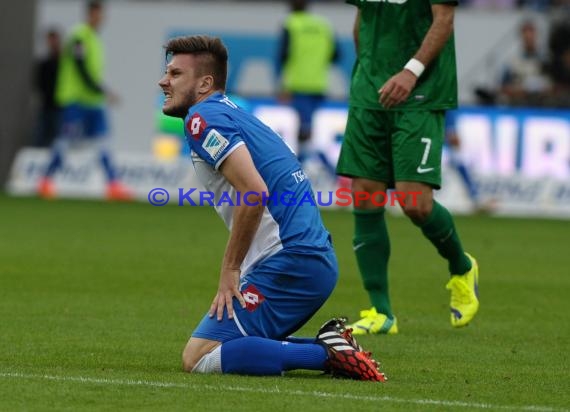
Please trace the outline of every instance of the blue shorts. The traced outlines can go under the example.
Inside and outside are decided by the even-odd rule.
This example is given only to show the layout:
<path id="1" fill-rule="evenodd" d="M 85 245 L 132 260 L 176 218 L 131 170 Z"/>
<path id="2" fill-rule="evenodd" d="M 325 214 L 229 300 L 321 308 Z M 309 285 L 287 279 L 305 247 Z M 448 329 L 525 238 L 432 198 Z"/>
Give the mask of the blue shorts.
<path id="1" fill-rule="evenodd" d="M 311 133 L 312 118 L 315 111 L 323 104 L 325 99 L 324 95 L 299 94 L 293 93 L 291 102 L 291 106 L 299 113 L 300 127 L 301 131 L 307 133 Z"/>
<path id="2" fill-rule="evenodd" d="M 93 138 L 106 136 L 108 132 L 108 124 L 105 110 L 101 107 L 84 106 L 79 104 L 72 104 L 63 107 L 61 117 L 61 137 L 73 139 L 85 137 L 86 138 Z"/>
<path id="3" fill-rule="evenodd" d="M 241 279 L 240 290 L 247 304 L 246 308 L 242 308 L 235 297 L 233 302 L 234 310 L 234 320 L 228 319 L 226 310 L 220 322 L 216 317 L 210 318 L 207 313 L 192 334 L 192 337 L 224 342 L 245 336 L 255 336 L 278 340 L 282 340 L 293 333 L 306 323 L 323 304 L 333 291 L 338 278 L 338 265 L 333 248 L 328 248 L 319 253 L 308 254 L 283 250 L 263 260 Z"/>

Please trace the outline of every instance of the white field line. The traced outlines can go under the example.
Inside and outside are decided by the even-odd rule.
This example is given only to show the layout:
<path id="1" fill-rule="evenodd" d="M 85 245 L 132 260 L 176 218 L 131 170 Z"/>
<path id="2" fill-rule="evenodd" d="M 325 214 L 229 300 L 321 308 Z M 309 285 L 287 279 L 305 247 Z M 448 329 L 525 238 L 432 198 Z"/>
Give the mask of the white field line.
<path id="1" fill-rule="evenodd" d="M 516 406 L 469 402 L 431 399 L 408 399 L 389 396 L 364 396 L 340 393 L 317 391 L 308 391 L 281 389 L 277 387 L 267 388 L 255 388 L 234 386 L 188 383 L 183 383 L 122 379 L 111 379 L 77 376 L 64 376 L 16 373 L 10 372 L 0 372 L 0 378 L 9 379 L 37 379 L 64 382 L 118 386 L 138 386 L 160 388 L 178 388 L 196 391 L 205 390 L 265 394 L 273 394 L 289 396 L 303 396 L 316 398 L 341 399 L 419 405 L 426 405 L 480 409 L 544 412 L 554 412 L 565 411 L 565 409 L 536 405 Z"/>

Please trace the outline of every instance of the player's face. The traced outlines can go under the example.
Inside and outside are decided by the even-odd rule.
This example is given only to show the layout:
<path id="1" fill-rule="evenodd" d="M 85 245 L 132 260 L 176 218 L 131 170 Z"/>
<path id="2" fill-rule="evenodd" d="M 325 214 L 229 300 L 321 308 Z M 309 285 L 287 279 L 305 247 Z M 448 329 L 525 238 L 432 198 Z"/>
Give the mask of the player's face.
<path id="1" fill-rule="evenodd" d="M 197 60 L 195 56 L 190 54 L 177 54 L 172 57 L 166 68 L 165 74 L 159 82 L 159 85 L 164 92 L 165 98 L 162 110 L 164 114 L 175 117 L 184 118 L 188 112 L 189 108 L 198 102 L 200 95 L 200 90 L 202 77 L 196 75 Z"/>
<path id="2" fill-rule="evenodd" d="M 102 25 L 104 18 L 103 8 L 95 8 L 91 10 L 90 9 L 88 20 L 90 25 L 96 29 L 94 30 L 98 30 Z"/>

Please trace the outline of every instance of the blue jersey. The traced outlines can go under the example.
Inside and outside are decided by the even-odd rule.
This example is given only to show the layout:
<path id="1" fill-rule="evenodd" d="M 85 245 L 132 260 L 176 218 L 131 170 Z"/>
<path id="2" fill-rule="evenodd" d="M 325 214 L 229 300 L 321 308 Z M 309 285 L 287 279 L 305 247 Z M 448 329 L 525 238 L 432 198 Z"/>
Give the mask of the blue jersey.
<path id="1" fill-rule="evenodd" d="M 266 257 L 274 254 L 283 249 L 290 249 L 304 253 L 319 252 L 330 248 L 330 237 L 322 222 L 319 211 L 315 204 L 312 188 L 295 155 L 281 137 L 251 114 L 241 109 L 222 93 L 214 93 L 206 99 L 191 107 L 185 119 L 185 134 L 192 152 L 192 158 L 196 174 L 206 189 L 214 194 L 214 208 L 231 231 L 234 205 L 245 203 L 244 194 L 238 194 L 218 170 L 223 161 L 239 146 L 245 145 L 250 153 L 255 166 L 268 188 L 269 194 L 261 222 L 241 269 L 243 274 L 253 265 Z"/>

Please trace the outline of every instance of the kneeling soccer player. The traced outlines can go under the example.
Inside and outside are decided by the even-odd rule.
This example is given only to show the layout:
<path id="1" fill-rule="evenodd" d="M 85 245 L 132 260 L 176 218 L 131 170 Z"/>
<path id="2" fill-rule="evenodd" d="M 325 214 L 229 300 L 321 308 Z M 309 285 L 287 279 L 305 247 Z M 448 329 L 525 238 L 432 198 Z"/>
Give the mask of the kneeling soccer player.
<path id="1" fill-rule="evenodd" d="M 255 375 L 279 375 L 288 370 L 301 369 L 325 371 L 337 376 L 363 380 L 384 381 L 385 377 L 378 369 L 378 364 L 358 345 L 341 319 L 333 319 L 322 326 L 315 338 L 293 338 L 289 336 L 310 319 L 330 295 L 338 279 L 338 267 L 330 236 L 323 224 L 317 207 L 309 202 L 293 202 L 313 191 L 294 154 L 277 134 L 254 117 L 239 108 L 224 94 L 227 72 L 227 50 L 219 39 L 206 36 L 172 38 L 166 46 L 167 64 L 165 74 L 159 83 L 165 95 L 163 110 L 164 114 L 185 119 L 185 132 L 192 151 L 192 159 L 196 173 L 206 189 L 225 201 L 216 203 L 216 210 L 230 231 L 220 273 L 219 287 L 208 312 L 194 331 L 183 353 L 183 367 L 186 372 L 216 372 Z M 287 193 L 289 201 L 284 205 L 275 194 Z"/>

